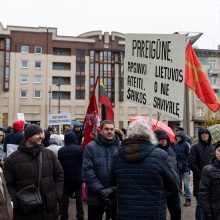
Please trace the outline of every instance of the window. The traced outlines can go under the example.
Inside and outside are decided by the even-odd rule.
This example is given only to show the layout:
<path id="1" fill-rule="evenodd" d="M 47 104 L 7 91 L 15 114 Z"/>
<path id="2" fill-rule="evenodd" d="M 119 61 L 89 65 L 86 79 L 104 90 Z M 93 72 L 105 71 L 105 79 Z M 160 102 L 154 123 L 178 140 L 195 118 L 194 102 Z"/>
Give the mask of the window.
<path id="1" fill-rule="evenodd" d="M 34 94 L 34 98 L 40 98 L 41 96 L 41 91 L 39 90 L 35 90 Z"/>
<path id="2" fill-rule="evenodd" d="M 9 51 L 11 46 L 11 39 L 7 38 L 6 39 L 6 50 Z"/>
<path id="3" fill-rule="evenodd" d="M 28 93 L 27 90 L 20 90 L 20 98 L 27 98 L 28 97 Z"/>
<path id="4" fill-rule="evenodd" d="M 35 69 L 41 69 L 41 61 L 35 61 Z"/>
<path id="5" fill-rule="evenodd" d="M 94 62 L 95 51 L 90 51 L 90 61 L 93 62 Z"/>
<path id="6" fill-rule="evenodd" d="M 210 80 L 211 85 L 216 85 L 217 80 L 215 76 L 214 78 L 213 76 L 209 78 Z"/>
<path id="7" fill-rule="evenodd" d="M 26 75 L 21 75 L 20 78 L 20 83 L 28 83 L 28 76 Z"/>
<path id="8" fill-rule="evenodd" d="M 85 50 L 81 49 L 76 49 L 76 60 L 79 61 L 84 61 L 85 59 Z"/>
<path id="9" fill-rule="evenodd" d="M 54 66 L 52 66 L 53 70 L 71 70 L 71 63 L 67 63 L 53 62 L 53 64 L 52 65 Z"/>
<path id="10" fill-rule="evenodd" d="M 205 113 L 205 112 L 204 108 L 198 108 L 197 111 L 197 115 L 200 117 L 204 117 Z"/>
<path id="11" fill-rule="evenodd" d="M 35 46 L 35 54 L 42 54 L 42 47 L 38 46 Z"/>
<path id="12" fill-rule="evenodd" d="M 42 76 L 40 75 L 35 75 L 34 78 L 34 83 L 37 83 L 35 84 L 40 83 L 41 83 L 42 79 Z"/>
<path id="13" fill-rule="evenodd" d="M 210 60 L 209 63 L 209 69 L 216 69 L 216 61 L 212 60 Z"/>
<path id="14" fill-rule="evenodd" d="M 21 68 L 28 68 L 28 60 L 22 60 L 21 63 Z"/>
<path id="15" fill-rule="evenodd" d="M 29 46 L 25 45 L 21 45 L 21 53 L 29 53 Z"/>

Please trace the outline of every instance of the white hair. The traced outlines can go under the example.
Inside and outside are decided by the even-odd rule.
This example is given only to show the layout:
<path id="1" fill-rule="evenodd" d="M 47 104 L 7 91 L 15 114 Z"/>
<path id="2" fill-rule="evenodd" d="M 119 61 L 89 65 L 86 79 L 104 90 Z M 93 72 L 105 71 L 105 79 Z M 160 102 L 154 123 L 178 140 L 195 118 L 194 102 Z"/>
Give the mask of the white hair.
<path id="1" fill-rule="evenodd" d="M 145 138 L 149 141 L 154 144 L 157 144 L 157 141 L 155 136 L 153 132 L 148 123 L 148 122 L 141 120 L 137 120 L 135 121 L 130 123 L 127 130 L 127 138 Z"/>

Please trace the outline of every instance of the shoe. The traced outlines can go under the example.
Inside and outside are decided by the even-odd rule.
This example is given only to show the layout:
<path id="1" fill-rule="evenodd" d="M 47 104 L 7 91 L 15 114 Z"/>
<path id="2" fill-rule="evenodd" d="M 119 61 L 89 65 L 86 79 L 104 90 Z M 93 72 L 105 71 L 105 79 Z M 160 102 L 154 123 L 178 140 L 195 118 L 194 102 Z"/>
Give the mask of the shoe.
<path id="1" fill-rule="evenodd" d="M 191 200 L 187 199 L 186 198 L 184 205 L 186 207 L 191 205 Z"/>

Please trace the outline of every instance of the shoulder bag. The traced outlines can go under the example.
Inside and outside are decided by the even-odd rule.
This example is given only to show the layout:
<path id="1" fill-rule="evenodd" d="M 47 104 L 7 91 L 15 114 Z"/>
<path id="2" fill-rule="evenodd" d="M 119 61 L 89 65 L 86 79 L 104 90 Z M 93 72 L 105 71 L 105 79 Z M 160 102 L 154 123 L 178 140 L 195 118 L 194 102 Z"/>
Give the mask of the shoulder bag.
<path id="1" fill-rule="evenodd" d="M 16 202 L 18 206 L 19 209 L 24 213 L 29 213 L 33 211 L 38 210 L 42 207 L 42 200 L 41 195 L 39 189 L 40 189 L 40 185 L 42 172 L 42 152 L 40 152 L 38 160 L 39 170 L 38 183 L 38 187 L 34 187 L 36 186 L 33 184 L 22 189 L 16 193 Z"/>

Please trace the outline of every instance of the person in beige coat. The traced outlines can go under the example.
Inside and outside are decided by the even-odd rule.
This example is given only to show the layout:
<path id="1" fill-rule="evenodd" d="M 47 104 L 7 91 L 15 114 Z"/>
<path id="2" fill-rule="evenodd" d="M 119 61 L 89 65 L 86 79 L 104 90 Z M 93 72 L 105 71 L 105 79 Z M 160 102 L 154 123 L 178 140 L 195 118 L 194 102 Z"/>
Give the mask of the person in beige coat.
<path id="1" fill-rule="evenodd" d="M 0 169 L 0 219 L 3 220 L 12 220 L 13 218 L 12 206 L 10 198 L 7 190 L 5 181 L 2 169 L 1 170 L 1 166 Z"/>

